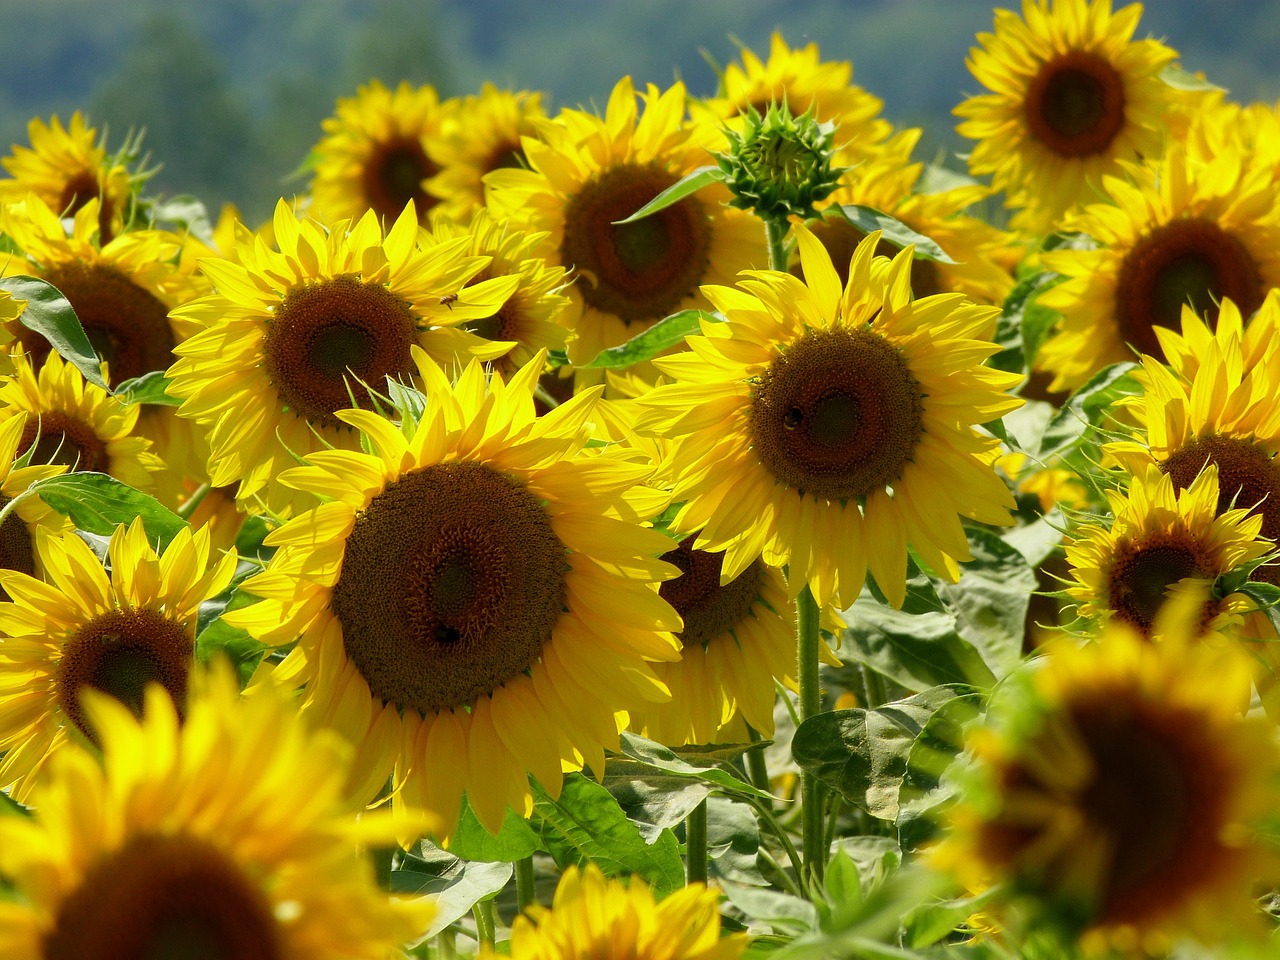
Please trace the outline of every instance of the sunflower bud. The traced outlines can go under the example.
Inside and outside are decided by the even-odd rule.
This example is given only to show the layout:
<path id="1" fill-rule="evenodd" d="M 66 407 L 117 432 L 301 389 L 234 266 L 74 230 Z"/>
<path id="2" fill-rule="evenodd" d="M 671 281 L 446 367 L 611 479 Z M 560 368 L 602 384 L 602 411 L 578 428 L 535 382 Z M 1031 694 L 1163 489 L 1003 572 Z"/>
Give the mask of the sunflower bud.
<path id="1" fill-rule="evenodd" d="M 831 167 L 835 124 L 818 122 L 811 108 L 799 117 L 792 116 L 785 102 L 771 104 L 763 117 L 753 108 L 748 108 L 743 132 L 726 131 L 731 144 L 728 152 L 717 156 L 717 164 L 727 176 L 726 184 L 734 195 L 732 206 L 754 211 L 766 220 L 784 220 L 791 215 L 815 217 L 814 204 L 832 194 L 844 169 Z"/>

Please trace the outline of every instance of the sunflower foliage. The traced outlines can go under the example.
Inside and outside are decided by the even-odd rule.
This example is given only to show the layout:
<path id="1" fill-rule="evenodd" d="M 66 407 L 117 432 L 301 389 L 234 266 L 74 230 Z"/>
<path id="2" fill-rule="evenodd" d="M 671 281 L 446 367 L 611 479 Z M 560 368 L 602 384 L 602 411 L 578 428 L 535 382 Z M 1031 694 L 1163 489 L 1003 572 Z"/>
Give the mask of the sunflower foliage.
<path id="1" fill-rule="evenodd" d="M 1280 938 L 1280 465 L 1280 111 L 1243 101 L 1180 66 L 1174 48 L 1140 34 L 1141 7 L 1094 0 L 1028 0 L 976 37 L 967 64 L 981 90 L 954 109 L 971 152 L 928 164 L 912 159 L 923 131 L 895 126 L 845 64 L 773 35 L 767 54 L 744 49 L 708 93 L 619 80 L 597 109 L 548 110 L 543 94 L 486 86 L 468 97 L 374 80 L 336 103 L 296 181 L 264 224 L 153 190 L 138 137 L 114 150 L 84 116 L 32 120 L 0 186 L 0 643 L 0 955 L 28 960 L 149 956 L 728 960 L 753 958 L 1265 958 Z"/>

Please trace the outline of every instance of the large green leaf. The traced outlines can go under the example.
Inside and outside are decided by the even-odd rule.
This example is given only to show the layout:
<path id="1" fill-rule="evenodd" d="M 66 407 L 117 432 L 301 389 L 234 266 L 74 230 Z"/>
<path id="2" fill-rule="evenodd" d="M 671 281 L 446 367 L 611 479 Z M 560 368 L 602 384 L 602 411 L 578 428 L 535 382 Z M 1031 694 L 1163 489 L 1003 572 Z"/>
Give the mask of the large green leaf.
<path id="1" fill-rule="evenodd" d="M 710 752 L 690 751 L 682 756 L 670 748 L 630 732 L 624 732 L 620 737 L 620 745 L 623 756 L 648 769 L 651 774 L 673 776 L 678 778 L 699 780 L 730 795 L 750 796 L 762 799 L 771 799 L 771 795 L 755 788 L 738 775 L 738 771 L 725 762 L 731 756 L 738 756 L 747 749 L 763 748 L 765 744 L 744 745 L 727 754 L 724 746 Z"/>
<path id="2" fill-rule="evenodd" d="M 462 859 L 472 861 L 513 863 L 531 855 L 540 848 L 538 837 L 530 823 L 508 808 L 501 830 L 495 837 L 479 821 L 464 797 L 457 827 L 448 845 L 449 852 Z"/>
<path id="3" fill-rule="evenodd" d="M 79 529 L 109 537 L 120 524 L 129 524 L 136 516 L 141 518 L 149 539 L 163 549 L 179 531 L 187 527 L 187 523 L 152 497 L 104 473 L 75 472 L 33 483 L 28 492 L 39 496 L 48 506 L 68 517 Z"/>
<path id="4" fill-rule="evenodd" d="M 626 757 L 609 757 L 602 784 L 613 796 L 629 819 L 633 821 L 646 840 L 653 842 L 664 830 L 676 827 L 713 791 L 713 785 L 700 779 L 667 773 Z"/>
<path id="5" fill-rule="evenodd" d="M 57 353 L 79 370 L 86 380 L 104 389 L 108 388 L 101 371 L 100 361 L 69 301 L 57 288 L 43 280 L 25 274 L 0 279 L 0 287 L 9 291 L 15 299 L 26 301 L 26 306 L 19 318 L 23 325 L 45 337 Z"/>
<path id="6" fill-rule="evenodd" d="M 220 619 L 214 619 L 210 624 L 199 632 L 196 639 L 195 652 L 197 660 L 206 663 L 218 655 L 226 657 L 236 669 L 242 684 L 247 683 L 264 657 L 272 648 L 254 638 L 245 629 L 232 626 Z"/>
<path id="7" fill-rule="evenodd" d="M 664 897 L 685 885 L 684 866 L 674 834 L 669 830 L 662 831 L 653 843 L 646 842 L 635 825 L 628 818 L 608 790 L 581 774 L 566 775 L 560 797 L 556 801 L 539 786 L 535 786 L 534 812 L 529 825 L 538 833 L 541 848 L 550 853 L 562 870 L 572 863 L 583 867 L 589 862 L 596 864 L 606 876 L 639 875 L 653 888 L 658 899 Z"/>
<path id="8" fill-rule="evenodd" d="M 1022 279 L 1006 297 L 997 326 L 996 341 L 1003 348 L 987 362 L 992 368 L 1018 373 L 1025 372 L 1034 358 L 1044 337 L 1058 318 L 1057 313 L 1036 303 L 1037 295 L 1064 279 L 1055 274 L 1041 272 Z"/>
<path id="9" fill-rule="evenodd" d="M 672 346 L 682 342 L 686 336 L 698 332 L 702 321 L 720 322 L 724 319 L 716 314 L 691 308 L 664 318 L 621 345 L 604 350 L 582 368 L 598 368 L 621 369 L 656 357 Z"/>
<path id="10" fill-rule="evenodd" d="M 897 824 L 899 845 L 905 850 L 913 850 L 934 837 L 940 826 L 939 812 L 952 801 L 956 788 L 954 781 L 945 775 L 964 748 L 965 729 L 980 714 L 984 699 L 975 692 L 967 692 L 942 703 L 925 724 L 912 745 L 907 758 L 907 767 L 899 790 Z"/>
<path id="11" fill-rule="evenodd" d="M 754 811 L 746 804 L 718 796 L 707 798 L 707 846 L 710 859 L 710 875 L 719 879 L 749 885 L 766 886 L 767 882 L 761 874 L 757 862 L 761 841 L 759 826 Z"/>
<path id="12" fill-rule="evenodd" d="M 727 175 L 715 164 L 697 168 L 685 176 L 626 218 L 615 222 L 615 225 L 627 224 L 640 220 L 676 203 L 712 183 L 725 181 Z"/>
<path id="13" fill-rule="evenodd" d="M 865 234 L 880 231 L 884 239 L 900 247 L 913 246 L 915 258 L 951 264 L 956 263 L 934 240 L 919 233 L 895 217 L 874 208 L 862 205 L 840 205 L 824 211 L 826 215 L 839 214 Z"/>
<path id="14" fill-rule="evenodd" d="M 404 856 L 398 867 L 391 872 L 391 892 L 418 895 L 431 895 L 436 911 L 434 919 L 416 943 L 432 937 L 469 912 L 474 904 L 499 893 L 508 883 L 514 871 L 511 862 L 473 862 L 462 859 L 424 840 L 411 853 Z"/>

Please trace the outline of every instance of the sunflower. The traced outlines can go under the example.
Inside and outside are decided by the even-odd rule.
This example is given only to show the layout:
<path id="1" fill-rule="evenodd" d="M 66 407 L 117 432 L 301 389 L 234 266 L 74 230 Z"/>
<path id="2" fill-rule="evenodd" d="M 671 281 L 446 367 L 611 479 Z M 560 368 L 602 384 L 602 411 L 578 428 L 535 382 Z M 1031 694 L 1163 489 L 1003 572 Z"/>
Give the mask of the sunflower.
<path id="1" fill-rule="evenodd" d="M 21 350 L 13 356 L 15 375 L 0 382 L 0 424 L 9 418 L 26 416 L 18 447 L 19 455 L 30 450 L 32 463 L 58 463 L 74 470 L 106 473 L 131 486 L 144 490 L 152 486 L 152 476 L 165 466 L 152 450 L 150 441 L 135 434 L 139 407 L 124 403 L 94 384 L 87 383 L 78 370 L 51 352 L 38 370 Z"/>
<path id="2" fill-rule="evenodd" d="M 1107 364 L 1133 359 L 1133 350 L 1165 360 L 1156 328 L 1178 328 L 1183 305 L 1189 304 L 1212 324 L 1221 301 L 1230 298 L 1246 317 L 1260 307 L 1267 291 L 1280 285 L 1280 196 L 1269 168 L 1236 151 L 1227 151 L 1206 162 L 1195 161 L 1181 148 L 1172 146 L 1161 162 L 1134 169 L 1134 180 L 1105 177 L 1104 189 L 1111 202 L 1088 205 L 1066 221 L 1067 228 L 1086 234 L 1099 243 L 1097 249 L 1063 249 L 1043 254 L 1044 265 L 1068 279 L 1039 297 L 1038 303 L 1062 313 L 1059 330 L 1043 344 L 1035 365 L 1054 374 L 1052 390 L 1075 388 Z"/>
<path id="3" fill-rule="evenodd" d="M 391 223 L 400 217 L 411 201 L 418 216 L 424 218 L 439 199 L 426 191 L 425 182 L 442 171 L 441 164 L 428 152 L 428 143 L 439 133 L 445 115 L 437 91 L 431 85 L 414 86 L 405 80 L 392 92 L 376 79 L 358 88 L 356 96 L 337 100 L 335 114 L 321 122 L 324 135 L 313 147 L 314 174 L 310 187 L 314 215 L 327 220 L 358 219 L 372 209 L 379 222 Z"/>
<path id="4" fill-rule="evenodd" d="M 678 83 L 662 94 L 652 84 L 643 96 L 644 114 L 637 118 L 636 93 L 628 76 L 615 85 L 603 118 L 579 110 L 564 110 L 554 122 L 539 123 L 540 139 L 523 140 L 530 169 L 499 170 L 486 176 L 491 210 L 549 235 L 539 252 L 550 262 L 573 270 L 578 279 L 567 291 L 574 304 L 565 318 L 572 332 L 567 348 L 571 363 L 588 363 L 603 349 L 621 344 L 672 312 L 708 305 L 697 289 L 702 282 L 728 282 L 739 268 L 767 263 L 764 232 L 758 221 L 743 211 L 727 207 L 728 191 L 716 184 L 635 223 L 617 224 L 685 175 L 709 162 L 707 150 L 725 146 L 723 134 L 715 128 L 684 123 L 685 87 Z"/>
<path id="5" fill-rule="evenodd" d="M 1161 326 L 1154 329 L 1161 351 L 1171 369 L 1189 385 L 1193 384 L 1202 364 L 1202 359 L 1214 352 L 1239 350 L 1242 374 L 1248 375 L 1255 367 L 1272 362 L 1269 358 L 1280 342 L 1280 288 L 1271 288 L 1253 317 L 1244 316 L 1234 301 L 1227 297 L 1217 304 L 1217 315 L 1211 326 L 1188 305 L 1183 305 L 1180 331 Z"/>
<path id="6" fill-rule="evenodd" d="M 11 786 L 16 799 L 26 798 L 51 756 L 73 735 L 72 730 L 93 738 L 81 700 L 85 689 L 103 690 L 138 713 L 147 683 L 160 683 L 183 712 L 194 649 L 199 605 L 227 587 L 237 563 L 233 552 L 212 559 L 207 531 L 183 529 L 159 555 L 149 543 L 141 519 L 118 528 L 109 543 L 110 573 L 73 530 L 55 536 L 43 531 L 35 544 L 47 583 L 18 570 L 0 570 L 0 582 L 13 601 L 0 604 L 0 678 L 0 749 L 7 751 L 0 763 L 0 785 Z"/>
<path id="7" fill-rule="evenodd" d="M 1097 643 L 1056 645 L 992 704 L 985 727 L 969 734 L 973 763 L 956 805 L 946 813 L 952 830 L 930 854 L 931 863 L 955 873 L 975 891 L 1005 883 L 997 909 L 1003 922 L 1048 922 L 1092 953 L 1114 948 L 1124 955 L 1163 956 L 1174 941 L 1188 936 L 1212 944 L 1262 926 L 1253 898 L 1253 884 L 1274 876 L 1274 854 L 1253 831 L 1258 822 L 1276 809 L 1280 760 L 1270 724 L 1256 716 L 1239 716 L 1236 703 L 1221 691 L 1248 682 L 1248 659 L 1235 648 L 1190 643 L 1172 616 L 1156 630 L 1161 642 L 1152 644 L 1118 624 L 1106 630 Z"/>
<path id="8" fill-rule="evenodd" d="M 277 682 L 305 684 L 305 708 L 361 747 L 351 792 L 369 800 L 393 771 L 401 804 L 437 813 L 451 834 L 464 792 L 481 822 L 496 833 L 508 807 L 528 817 L 532 807 L 530 772 L 551 795 L 559 795 L 563 770 L 587 765 L 600 776 L 606 747 L 616 748 L 628 703 L 668 697 L 646 660 L 675 660 L 679 617 L 657 593 L 656 582 L 677 572 L 656 557 L 668 548 L 668 538 L 639 524 L 626 496 L 653 468 L 579 454 L 586 441 L 584 421 L 599 390 L 589 390 L 535 420 L 532 393 L 545 358 L 537 356 L 507 382 L 497 373 L 487 385 L 479 363 L 470 363 L 455 386 L 422 351 L 416 352 L 427 398 L 422 418 L 399 429 L 368 411 L 341 411 L 336 416 L 358 430 L 374 453 L 332 450 L 312 453 L 311 464 L 281 474 L 282 483 L 332 499 L 272 532 L 265 543 L 278 548 L 264 573 L 245 582 L 245 590 L 265 600 L 224 616 L 265 643 L 299 643 L 275 670 Z"/>
<path id="9" fill-rule="evenodd" d="M 1263 519 L 1244 505 L 1218 513 L 1220 497 L 1217 466 L 1208 463 L 1185 490 L 1176 491 L 1171 477 L 1154 466 L 1132 480 L 1126 494 L 1108 490 L 1112 518 L 1109 523 L 1085 524 L 1071 533 L 1064 546 L 1071 574 L 1064 591 L 1077 602 L 1080 616 L 1091 619 L 1120 620 L 1144 636 L 1149 636 L 1170 591 L 1185 589 L 1184 581 L 1193 580 L 1211 584 L 1231 572 L 1270 553 L 1274 545 L 1257 538 Z M 1254 604 L 1240 593 L 1206 600 L 1198 613 L 1197 636 L 1228 636 Z"/>
<path id="10" fill-rule="evenodd" d="M 341 221 L 328 230 L 312 218 L 299 221 L 281 200 L 272 223 L 278 252 L 246 233 L 237 247 L 235 260 L 204 259 L 199 262 L 217 291 L 177 309 L 174 316 L 203 328 L 174 349 L 179 358 L 169 370 L 169 393 L 184 400 L 179 413 L 209 428 L 209 480 L 214 487 L 237 483 L 240 501 L 261 498 L 274 513 L 314 505 L 314 500 L 273 482 L 281 471 L 317 449 L 355 445 L 359 437 L 335 413 L 353 405 L 372 406 L 370 391 L 386 392 L 386 378 L 413 379 L 410 346 L 420 345 L 446 364 L 469 352 L 488 360 L 508 350 L 452 329 L 467 320 L 492 317 L 520 283 L 514 275 L 467 285 L 489 260 L 466 255 L 467 237 L 436 243 L 420 242 L 416 211 L 406 208 L 384 236 L 372 211 L 353 224 Z"/>
<path id="11" fill-rule="evenodd" d="M 812 233 L 800 226 L 796 231 L 805 282 L 780 271 L 746 271 L 739 288 L 703 288 L 728 322 L 703 324 L 703 335 L 687 338 L 692 352 L 656 361 L 658 367 L 677 381 L 642 397 L 637 430 L 678 440 L 668 465 L 676 502 L 685 501 L 674 521 L 675 531 L 697 534 L 696 548 L 724 552 L 722 581 L 737 577 L 759 555 L 772 565 L 790 564 L 790 596 L 809 584 L 820 606 L 832 601 L 850 606 L 861 590 L 867 568 L 895 606 L 903 602 L 908 543 L 935 574 L 956 580 L 959 561 L 971 557 L 960 517 L 1007 525 L 1014 498 L 993 470 L 999 443 L 973 429 L 1016 408 L 1022 402 L 1003 393 L 1021 378 L 981 366 L 998 348 L 990 342 L 998 309 L 971 304 L 957 293 L 910 299 L 911 247 L 890 261 L 873 256 L 881 234 L 873 233 L 856 247 L 843 288 L 829 255 Z"/>
<path id="12" fill-rule="evenodd" d="M 440 164 L 440 171 L 426 183 L 426 189 L 440 201 L 432 212 L 465 224 L 484 203 L 483 177 L 494 170 L 526 166 L 522 138 L 536 135 L 535 118 L 546 118 L 541 94 L 536 92 L 503 90 L 486 81 L 479 94 L 450 100 L 444 102 L 444 118 L 428 145 L 429 153 Z"/>
<path id="13" fill-rule="evenodd" d="M 0 160 L 13 179 L 0 180 L 0 205 L 23 200 L 30 192 L 59 215 L 73 215 L 92 200 L 99 202 L 94 222 L 101 243 L 105 245 L 120 232 L 131 213 L 132 178 L 125 166 L 109 160 L 94 128 L 88 126 L 78 110 L 72 117 L 68 127 L 64 127 L 55 114 L 48 124 L 35 117 L 28 124 L 29 147 L 14 144 L 11 155 Z"/>
<path id="14" fill-rule="evenodd" d="M 765 61 L 744 46 L 741 52 L 741 63 L 730 63 L 724 69 L 716 96 L 690 105 L 700 120 L 716 124 L 730 122 L 752 109 L 763 116 L 771 105 L 786 103 L 792 114 L 797 116 L 811 109 L 817 121 L 837 124 L 839 141 L 854 160 L 861 160 L 873 154 L 892 131 L 892 125 L 880 115 L 884 102 L 852 82 L 853 68 L 848 61 L 823 61 L 817 44 L 811 43 L 802 48 L 791 48 L 776 30 L 771 36 L 769 56 Z"/>
<path id="15" fill-rule="evenodd" d="M 550 910 L 536 905 L 514 920 L 510 944 L 512 960 L 735 960 L 742 955 L 748 943 L 746 935 L 738 932 L 721 938 L 721 919 L 718 906 L 719 894 L 699 883 L 687 886 L 656 903 L 648 886 L 636 875 L 625 881 L 606 878 L 594 863 L 581 870 L 572 864 L 561 877 Z"/>
<path id="16" fill-rule="evenodd" d="M 1160 73 L 1178 54 L 1157 40 L 1131 40 L 1142 13 L 1141 4 L 1133 3 L 1112 14 L 1110 0 L 1023 0 L 1022 17 L 1009 10 L 995 9 L 994 33 L 980 34 L 966 65 L 989 92 L 967 99 L 953 111 L 964 120 L 957 128 L 960 134 L 978 141 L 969 156 L 969 170 L 976 175 L 991 174 L 994 188 L 1005 192 L 1008 205 L 1019 208 L 1013 224 L 1036 235 L 1053 231 L 1062 215 L 1087 197 L 1104 175 L 1119 173 L 1121 161 L 1160 156 L 1168 130 L 1165 120 L 1183 95 L 1162 80 Z"/>
<path id="17" fill-rule="evenodd" d="M 382 839 L 386 819 L 356 818 L 339 794 L 351 750 L 332 734 L 309 734 L 289 704 L 266 687 L 242 701 L 230 668 L 196 673 L 184 716 L 157 685 L 147 689 L 142 720 L 106 696 L 86 697 L 84 710 L 103 749 L 102 765 L 78 746 L 62 752 L 35 791 L 35 817 L 6 817 L 0 824 L 0 870 L 17 888 L 0 913 L 0 953 L 10 960 L 131 960 L 142 957 L 193 957 L 340 960 L 383 960 L 402 944 L 421 936 L 435 911 L 427 901 L 393 899 L 378 889 L 364 844 Z"/>

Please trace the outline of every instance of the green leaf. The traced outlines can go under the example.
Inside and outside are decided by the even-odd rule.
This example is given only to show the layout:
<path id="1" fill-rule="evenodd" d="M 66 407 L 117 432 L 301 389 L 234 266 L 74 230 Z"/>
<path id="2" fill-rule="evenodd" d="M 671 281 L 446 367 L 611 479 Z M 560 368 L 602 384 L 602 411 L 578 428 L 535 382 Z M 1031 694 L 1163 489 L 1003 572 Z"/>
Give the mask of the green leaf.
<path id="1" fill-rule="evenodd" d="M 195 651 L 197 660 L 205 664 L 218 655 L 224 655 L 236 669 L 242 685 L 247 683 L 271 647 L 257 640 L 242 628 L 232 626 L 221 619 L 214 619 L 209 625 L 200 631 L 196 638 Z M 237 593 L 238 597 L 247 597 L 242 593 Z"/>
<path id="2" fill-rule="evenodd" d="M 912 748 L 928 721 L 943 704 L 959 696 L 972 694 L 972 689 L 958 684 L 934 688 L 899 701 L 868 710 L 859 708 L 822 713 L 805 720 L 797 729 L 792 742 L 792 752 L 797 763 L 837 791 L 849 801 L 879 819 L 894 821 L 899 813 L 899 790 L 907 771 L 907 760 Z"/>
<path id="3" fill-rule="evenodd" d="M 121 382 L 112 393 L 123 402 L 134 404 L 152 404 L 176 407 L 181 405 L 182 400 L 171 396 L 166 392 L 169 380 L 163 371 L 151 371 L 140 376 Z"/>
<path id="4" fill-rule="evenodd" d="M 151 215 L 154 221 L 177 233 L 187 232 L 210 248 L 211 256 L 215 245 L 213 235 L 213 226 L 206 205 L 193 195 L 183 194 L 155 201 L 151 207 Z"/>
<path id="5" fill-rule="evenodd" d="M 1176 64 L 1169 64 L 1161 70 L 1158 76 L 1165 83 L 1179 90 L 1200 92 L 1221 91 L 1225 92 L 1225 88 L 1212 83 L 1185 70 Z"/>
<path id="6" fill-rule="evenodd" d="M 1018 282 L 1006 298 L 998 321 L 995 341 L 1003 348 L 987 362 L 992 368 L 1021 374 L 1027 370 L 1047 330 L 1056 320 L 1059 314 L 1037 305 L 1034 300 L 1039 293 L 1064 279 L 1054 274 L 1041 272 L 1025 278 Z"/>
<path id="7" fill-rule="evenodd" d="M 1257 607 L 1268 619 L 1276 631 L 1280 634 L 1280 587 L 1267 583 L 1248 581 L 1239 587 L 1239 592 L 1253 600 Z"/>
<path id="8" fill-rule="evenodd" d="M 858 205 L 842 205 L 823 211 L 828 215 L 838 212 L 851 224 L 866 234 L 880 230 L 884 239 L 900 247 L 915 245 L 914 254 L 916 258 L 951 264 L 956 262 L 933 240 L 919 233 L 901 221 L 888 214 L 868 206 Z"/>
<path id="9" fill-rule="evenodd" d="M 391 892 L 413 895 L 431 895 L 436 909 L 435 917 L 415 945 L 437 934 L 469 912 L 475 903 L 498 894 L 506 886 L 514 872 L 510 862 L 468 862 L 423 840 L 413 853 L 404 855 L 398 868 L 391 871 Z"/>
<path id="10" fill-rule="evenodd" d="M 726 766 L 719 753 L 714 753 L 709 757 L 703 757 L 691 752 L 682 757 L 669 748 L 630 732 L 623 732 L 620 736 L 620 745 L 622 754 L 655 772 L 673 775 L 679 778 L 691 778 L 700 780 L 730 795 L 750 796 L 762 799 L 772 799 L 771 795 L 755 788 Z M 764 748 L 764 743 L 751 745 L 752 748 Z"/>
<path id="11" fill-rule="evenodd" d="M 36 494 L 51 508 L 68 517 L 79 529 L 109 537 L 120 524 L 128 524 L 136 517 L 141 517 L 149 539 L 163 550 L 180 530 L 188 527 L 187 523 L 152 497 L 106 474 L 93 472 L 77 472 L 51 478 L 33 484 L 28 492 Z"/>
<path id="12" fill-rule="evenodd" d="M 32 817 L 29 808 L 15 800 L 6 792 L 0 791 L 0 816 L 13 816 Z"/>
<path id="13" fill-rule="evenodd" d="M 464 796 L 458 824 L 455 832 L 448 845 L 449 852 L 462 859 L 472 861 L 513 863 L 531 855 L 540 848 L 539 839 L 530 823 L 508 808 L 502 827 L 496 836 L 492 834 L 479 822 Z"/>
<path id="14" fill-rule="evenodd" d="M 1129 361 L 1106 366 L 1072 394 L 1059 412 L 1050 420 L 1041 439 L 1037 455 L 1042 461 L 1064 453 L 1077 445 L 1090 429 L 1099 425 L 1116 402 L 1122 398 L 1141 394 L 1142 389 L 1131 373 L 1138 365 Z"/>
<path id="15" fill-rule="evenodd" d="M 722 888 L 726 898 L 730 904 L 751 920 L 767 924 L 777 933 L 790 937 L 798 937 L 816 928 L 818 923 L 818 913 L 813 903 L 775 889 L 741 885 L 734 883 L 724 883 Z"/>
<path id="16" fill-rule="evenodd" d="M 942 704 L 928 720 L 913 744 L 907 758 L 907 769 L 899 790 L 897 826 L 899 843 L 904 850 L 912 850 L 932 839 L 938 831 L 941 808 L 950 804 L 957 786 L 946 774 L 963 750 L 965 729 L 980 713 L 984 699 L 975 692 L 962 694 Z"/>
<path id="17" fill-rule="evenodd" d="M 699 332 L 702 321 L 723 322 L 723 317 L 707 311 L 692 309 L 679 312 L 664 318 L 621 345 L 603 350 L 590 362 L 581 366 L 582 370 L 599 368 L 620 369 L 654 358 L 669 348 L 682 342 L 688 335 Z"/>
<path id="18" fill-rule="evenodd" d="M 275 548 L 264 546 L 263 540 L 275 527 L 260 515 L 250 515 L 245 518 L 236 537 L 235 546 L 238 555 L 243 558 L 264 562 L 275 553 Z"/>
<path id="19" fill-rule="evenodd" d="M 707 799 L 707 843 L 710 860 L 709 870 L 712 877 L 747 885 L 766 886 L 767 882 L 760 872 L 757 862 L 761 841 L 758 822 L 754 811 L 747 805 L 724 797 L 712 796 Z"/>
<path id="20" fill-rule="evenodd" d="M 596 864 L 606 876 L 640 875 L 653 889 L 656 897 L 661 899 L 685 885 L 684 866 L 674 833 L 664 829 L 655 842 L 648 844 L 605 787 L 580 774 L 566 775 L 559 800 L 553 800 L 541 786 L 535 785 L 534 811 L 530 826 L 538 831 L 541 847 L 551 854 L 562 870 L 572 863 L 583 867 L 589 862 Z"/>
<path id="21" fill-rule="evenodd" d="M 647 841 L 652 842 L 665 830 L 673 828 L 682 823 L 695 808 L 706 799 L 714 788 L 711 784 L 698 779 L 666 773 L 650 766 L 624 757 L 609 757 L 602 785 L 611 793 L 629 819 L 634 822 Z"/>
<path id="22" fill-rule="evenodd" d="M 614 221 L 614 225 L 628 224 L 637 221 L 676 203 L 712 183 L 725 181 L 727 175 L 714 164 L 695 169 L 626 218 L 618 221 Z"/>
<path id="23" fill-rule="evenodd" d="M 15 299 L 26 301 L 26 306 L 19 318 L 23 325 L 45 337 L 60 356 L 79 370 L 86 380 L 105 390 L 109 389 L 101 373 L 101 363 L 70 303 L 57 288 L 43 280 L 25 274 L 0 279 L 0 287 L 9 291 Z"/>

